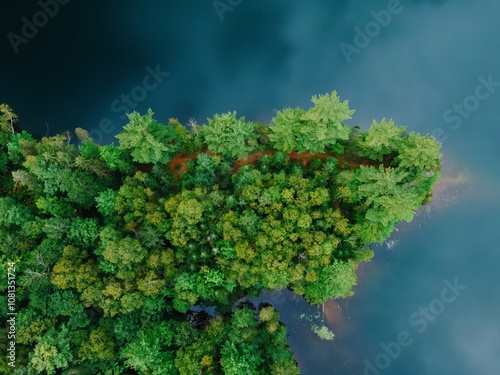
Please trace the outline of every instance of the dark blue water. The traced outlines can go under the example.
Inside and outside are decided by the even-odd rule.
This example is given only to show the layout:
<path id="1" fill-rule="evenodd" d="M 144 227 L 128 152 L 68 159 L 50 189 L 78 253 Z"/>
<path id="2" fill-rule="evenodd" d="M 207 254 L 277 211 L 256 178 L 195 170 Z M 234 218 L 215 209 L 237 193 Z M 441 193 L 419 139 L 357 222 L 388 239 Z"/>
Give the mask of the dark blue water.
<path id="1" fill-rule="evenodd" d="M 373 119 L 391 118 L 411 131 L 432 133 L 444 141 L 445 177 L 432 205 L 411 224 L 402 225 L 394 235 L 392 250 L 385 244 L 377 247 L 375 260 L 361 268 L 354 298 L 339 302 L 340 308 L 331 322 L 324 321 L 336 334 L 335 342 L 320 341 L 298 315 L 318 311 L 285 293 L 276 303 L 290 329 L 290 343 L 304 374 L 383 374 L 498 375 L 500 366 L 500 301 L 498 268 L 500 253 L 497 237 L 500 221 L 500 146 L 500 23 L 500 3 L 493 0 L 421 1 L 347 1 L 325 2 L 244 0 L 220 15 L 211 1 L 90 1 L 62 4 L 56 15 L 15 51 L 7 35 L 12 32 L 22 36 L 22 16 L 31 21 L 40 8 L 34 0 L 11 3 L 1 13 L 0 102 L 8 102 L 18 114 L 24 127 L 38 135 L 53 134 L 80 126 L 90 130 L 95 139 L 107 144 L 126 123 L 123 111 L 152 108 L 161 122 L 173 116 L 184 122 L 192 118 L 201 123 L 214 114 L 234 109 L 248 119 L 269 121 L 276 110 L 288 106 L 308 107 L 311 95 L 335 90 L 357 110 L 351 123 L 367 128 Z M 442 290 L 455 281 L 464 287 L 451 303 L 443 303 Z M 399 340 L 407 345 L 399 351 L 392 343 Z M 429 308 L 429 315 L 422 319 L 422 309 Z M 371 36 L 360 37 L 356 28 Z M 381 347 L 385 344 L 392 356 Z M 451 300 L 446 291 L 443 299 Z M 332 303 L 326 305 L 327 315 Z"/>

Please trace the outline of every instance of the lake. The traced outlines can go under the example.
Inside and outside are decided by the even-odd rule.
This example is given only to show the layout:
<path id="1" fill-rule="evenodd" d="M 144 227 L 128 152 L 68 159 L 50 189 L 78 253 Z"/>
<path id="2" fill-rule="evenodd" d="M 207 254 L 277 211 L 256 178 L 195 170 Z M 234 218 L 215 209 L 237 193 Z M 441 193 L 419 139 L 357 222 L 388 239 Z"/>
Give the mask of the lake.
<path id="1" fill-rule="evenodd" d="M 409 131 L 431 133 L 443 142 L 443 178 L 431 203 L 420 211 L 412 223 L 402 223 L 387 243 L 374 246 L 375 259 L 361 266 L 354 297 L 326 303 L 324 307 L 310 306 L 287 292 L 271 294 L 267 299 L 275 303 L 289 329 L 290 345 L 304 374 L 497 375 L 500 367 L 500 249 L 497 236 L 500 224 L 500 110 L 500 3 L 494 0 L 418 1 L 413 0 L 309 2 L 294 0 L 153 1 L 88 2 L 64 1 L 44 17 L 37 2 L 10 3 L 2 21 L 0 102 L 8 102 L 19 116 L 23 127 L 36 135 L 51 135 L 80 126 L 89 130 L 96 141 L 108 144 L 126 123 L 125 111 L 136 110 L 144 113 L 150 106 L 160 122 L 174 116 L 185 124 L 191 118 L 203 124 L 212 114 L 235 110 L 247 119 L 269 122 L 278 108 L 300 106 L 308 109 L 311 96 L 336 90 L 356 111 L 351 123 L 367 129 L 373 119 L 393 118 L 398 125 L 406 125 Z M 323 322 L 337 335 L 334 341 L 321 341 L 310 329 L 310 323 L 304 316 Z M 23 20 L 36 23 L 31 28 Z"/>

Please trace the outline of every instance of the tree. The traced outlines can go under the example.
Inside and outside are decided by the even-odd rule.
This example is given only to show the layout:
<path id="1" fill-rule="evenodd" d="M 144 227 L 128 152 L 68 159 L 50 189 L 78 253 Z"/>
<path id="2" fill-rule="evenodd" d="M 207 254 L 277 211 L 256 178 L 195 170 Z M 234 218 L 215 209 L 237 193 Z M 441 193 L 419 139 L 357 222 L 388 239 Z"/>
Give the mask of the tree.
<path id="1" fill-rule="evenodd" d="M 99 232 L 99 227 L 96 219 L 92 218 L 88 219 L 77 218 L 72 221 L 67 234 L 69 240 L 72 241 L 75 246 L 82 248 L 92 248 L 96 245 Z"/>
<path id="2" fill-rule="evenodd" d="M 295 149 L 300 153 L 308 151 L 312 153 L 320 152 L 324 152 L 326 147 L 334 146 L 337 142 L 347 140 L 350 132 L 350 127 L 342 123 L 342 121 L 349 119 L 354 112 L 348 108 L 348 101 L 341 102 L 335 91 L 329 94 L 312 97 L 312 101 L 315 105 L 306 112 L 299 108 L 289 109 L 279 112 L 273 120 L 275 125 L 271 128 L 272 132 L 269 136 L 270 140 L 274 142 L 274 147 L 279 150 L 287 153 Z"/>
<path id="3" fill-rule="evenodd" d="M 97 327 L 91 331 L 89 337 L 81 346 L 78 355 L 83 360 L 93 360 L 97 359 L 104 360 L 110 360 L 115 357 L 114 348 L 114 344 L 112 339 L 107 331 L 101 327 Z"/>
<path id="4" fill-rule="evenodd" d="M 399 167 L 413 171 L 417 170 L 438 172 L 440 169 L 440 161 L 442 156 L 439 152 L 441 145 L 435 138 L 429 135 L 422 136 L 412 131 L 402 145 L 396 160 L 399 164 Z"/>
<path id="5" fill-rule="evenodd" d="M 206 207 L 199 201 L 204 199 L 207 196 L 199 190 L 197 192 L 185 190 L 180 194 L 169 199 L 164 206 L 171 218 L 171 227 L 165 236 L 171 241 L 173 245 L 183 247 L 187 245 L 190 240 L 200 241 L 201 232 L 199 227 L 206 214 Z"/>
<path id="6" fill-rule="evenodd" d="M 386 234 L 387 228 L 391 228 L 397 222 L 401 220 L 411 221 L 416 210 L 422 202 L 422 198 L 409 184 L 404 182 L 409 173 L 404 171 L 399 168 L 378 168 L 361 166 L 356 179 L 359 181 L 358 190 L 359 197 L 362 198 L 369 207 L 366 213 L 366 219 L 382 230 L 383 236 L 376 236 L 380 240 Z"/>
<path id="7" fill-rule="evenodd" d="M 244 117 L 236 118 L 236 111 L 220 114 L 216 114 L 212 119 L 208 119 L 208 126 L 203 127 L 203 132 L 205 136 L 205 140 L 210 151 L 220 154 L 226 157 L 233 158 L 233 157 L 242 158 L 255 148 L 257 135 L 254 132 L 254 123 L 246 122 Z"/>
<path id="8" fill-rule="evenodd" d="M 369 167 L 361 165 L 359 169 L 356 178 L 358 182 L 358 195 L 366 200 L 366 204 L 371 205 L 377 202 L 379 198 L 387 194 L 392 195 L 396 194 L 400 185 L 403 185 L 403 180 L 407 177 L 407 173 L 400 169 L 390 168 L 376 168 L 372 166 Z"/>
<path id="9" fill-rule="evenodd" d="M 381 122 L 377 123 L 375 120 L 370 127 L 363 143 L 362 144 L 362 150 L 361 154 L 378 161 L 382 161 L 384 156 L 399 151 L 403 143 L 404 138 L 403 137 L 406 133 L 406 127 L 397 127 L 392 120 L 387 121 L 384 117 Z"/>
<path id="10" fill-rule="evenodd" d="M 350 117 L 355 111 L 348 108 L 348 101 L 341 102 L 339 97 L 336 91 L 334 91 L 330 94 L 320 95 L 312 97 L 313 107 L 307 111 L 302 120 L 307 121 L 311 121 L 315 123 L 327 123 L 330 128 L 334 128 L 338 133 L 338 139 L 346 139 L 350 132 L 350 128 L 346 125 L 342 124 L 342 121 L 352 118 Z"/>
<path id="11" fill-rule="evenodd" d="M 113 213 L 116 199 L 118 193 L 111 189 L 106 189 L 98 194 L 98 195 L 95 199 L 97 204 L 97 208 L 102 215 L 106 217 L 111 217 Z"/>
<path id="12" fill-rule="evenodd" d="M 27 222 L 32 219 L 32 215 L 27 207 L 17 203 L 16 201 L 9 197 L 3 198 L 3 196 L 0 200 L 0 226 L 3 226 L 7 228 L 11 228 L 13 226 L 21 226 Z"/>
<path id="13" fill-rule="evenodd" d="M 10 141 L 7 145 L 8 151 L 8 156 L 11 161 L 16 164 L 20 165 L 24 160 L 24 156 L 22 153 L 22 147 L 21 145 L 23 141 L 33 142 L 34 140 L 30 134 L 23 130 L 19 133 L 12 134 Z"/>
<path id="14" fill-rule="evenodd" d="M 58 332 L 54 327 L 50 327 L 37 344 L 30 358 L 30 364 L 33 369 L 39 373 L 45 372 L 50 375 L 55 374 L 57 369 L 66 369 L 73 357 L 70 347 L 70 339 L 67 327 L 62 326 Z"/>
<path id="15" fill-rule="evenodd" d="M 9 139 L 11 135 L 15 133 L 14 125 L 16 124 L 18 117 L 7 104 L 0 104 L 0 146 L 6 146 Z"/>
<path id="16" fill-rule="evenodd" d="M 99 147 L 99 156 L 102 161 L 112 170 L 118 170 L 123 173 L 128 174 L 131 170 L 131 157 L 128 153 L 123 150 L 121 150 L 111 143 L 110 145 L 107 145 Z"/>
<path id="17" fill-rule="evenodd" d="M 302 117 L 302 125 L 296 137 L 298 145 L 297 152 L 303 152 L 308 151 L 312 153 L 319 152 L 324 152 L 326 147 L 333 146 L 340 141 L 344 141 L 348 139 L 351 129 L 348 125 L 345 125 L 342 121 L 349 119 L 354 112 L 348 108 L 348 101 L 341 102 L 335 90 L 330 94 L 315 96 L 312 99 L 314 106 L 307 111 Z"/>
<path id="18" fill-rule="evenodd" d="M 142 247 L 140 243 L 136 238 L 126 237 L 116 241 L 112 241 L 108 242 L 105 248 L 102 252 L 104 259 L 114 264 L 118 264 L 118 268 L 130 269 L 143 260 L 147 254 L 146 249 Z"/>
<path id="19" fill-rule="evenodd" d="M 91 141 L 83 141 L 79 148 L 79 155 L 75 156 L 74 167 L 75 167 L 81 170 L 97 176 L 100 178 L 109 178 L 111 174 L 107 165 L 103 161 L 99 159 L 100 146 L 96 144 Z"/>
<path id="20" fill-rule="evenodd" d="M 154 333 L 154 331 L 148 331 L 146 334 L 142 329 L 133 341 L 124 348 L 123 352 L 123 356 L 126 360 L 125 363 L 132 368 L 142 374 L 149 374 L 168 375 L 177 373 L 175 365 L 172 351 L 162 351 L 160 340 Z"/>
<path id="21" fill-rule="evenodd" d="M 93 142 L 93 140 L 90 136 L 87 130 L 86 130 L 82 128 L 78 127 L 75 129 L 75 133 L 77 137 L 81 142 L 84 142 L 88 141 Z"/>
<path id="22" fill-rule="evenodd" d="M 288 108 L 282 111 L 278 111 L 273 121 L 274 125 L 271 129 L 271 134 L 269 134 L 269 138 L 273 143 L 274 148 L 283 152 L 288 153 L 298 148 L 298 142 L 296 138 L 297 134 L 300 132 L 301 124 L 301 120 L 305 112 L 298 107 L 294 109 Z"/>
<path id="23" fill-rule="evenodd" d="M 229 375 L 252 375 L 257 373 L 259 366 L 263 361 L 263 360 L 255 344 L 254 345 L 247 343 L 242 343 L 238 345 L 227 340 L 223 345 L 221 352 L 222 357 L 221 360 L 224 374 Z"/>
<path id="24" fill-rule="evenodd" d="M 90 286 L 98 282 L 98 270 L 94 261 L 88 259 L 88 253 L 73 246 L 69 245 L 64 248 L 61 258 L 54 264 L 51 282 L 61 289 L 75 288 L 80 293 Z"/>
<path id="25" fill-rule="evenodd" d="M 129 150 L 134 162 L 146 164 L 151 163 L 167 163 L 178 148 L 176 141 L 176 137 L 175 128 L 166 126 L 159 123 L 153 119 L 153 113 L 150 108 L 145 116 L 141 116 L 137 111 L 127 115 L 130 121 L 124 128 L 122 132 L 116 136 L 120 142 L 119 150 Z"/>
<path id="26" fill-rule="evenodd" d="M 349 262 L 335 260 L 332 264 L 323 267 L 317 270 L 318 278 L 316 282 L 306 283 L 304 296 L 307 301 L 312 304 L 317 304 L 324 303 L 327 299 L 332 298 L 346 297 L 353 295 L 352 287 L 356 284 L 356 273 L 355 273 L 357 266 L 354 262 L 349 261 Z"/>

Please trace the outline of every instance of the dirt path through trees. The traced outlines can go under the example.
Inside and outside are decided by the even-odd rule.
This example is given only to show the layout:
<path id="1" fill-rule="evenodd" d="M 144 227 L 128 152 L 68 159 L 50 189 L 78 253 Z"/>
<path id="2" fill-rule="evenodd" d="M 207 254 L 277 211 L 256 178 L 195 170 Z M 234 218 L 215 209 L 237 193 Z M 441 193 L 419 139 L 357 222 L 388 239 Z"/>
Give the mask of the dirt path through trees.
<path id="1" fill-rule="evenodd" d="M 299 161 L 303 166 L 307 166 L 314 158 L 325 160 L 329 157 L 335 157 L 339 162 L 339 167 L 342 165 L 347 165 L 354 169 L 358 168 L 362 165 L 373 165 L 378 169 L 379 164 L 368 159 L 356 160 L 348 159 L 347 157 L 332 153 L 318 153 L 312 154 L 309 152 L 299 153 L 293 151 L 288 155 L 289 161 Z M 204 151 L 189 155 L 178 154 L 168 162 L 168 169 L 176 178 L 180 178 L 181 175 L 187 171 L 189 161 L 195 159 L 200 153 L 214 154 L 208 151 Z M 232 173 L 237 173 L 243 165 L 255 165 L 255 162 L 265 155 L 274 155 L 276 152 L 272 150 L 265 150 L 263 151 L 258 151 L 251 154 L 248 157 L 239 159 L 234 162 Z"/>

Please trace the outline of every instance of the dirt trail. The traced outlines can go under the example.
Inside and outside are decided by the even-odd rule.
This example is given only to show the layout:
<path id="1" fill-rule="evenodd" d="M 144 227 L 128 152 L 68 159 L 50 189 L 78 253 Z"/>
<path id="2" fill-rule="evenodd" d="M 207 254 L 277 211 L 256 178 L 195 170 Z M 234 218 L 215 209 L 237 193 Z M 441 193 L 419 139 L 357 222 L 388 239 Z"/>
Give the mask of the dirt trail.
<path id="1" fill-rule="evenodd" d="M 331 156 L 339 160 L 339 167 L 342 165 L 347 165 L 352 168 L 358 168 L 362 165 L 374 165 L 377 169 L 380 163 L 374 163 L 368 159 L 356 160 L 350 160 L 343 156 L 331 153 L 309 153 L 311 152 L 300 153 L 293 151 L 288 155 L 289 161 L 299 161 L 303 166 L 307 166 L 311 162 L 313 158 L 324 160 Z M 209 151 L 204 151 L 189 155 L 179 154 L 170 160 L 168 164 L 169 171 L 177 178 L 187 171 L 189 161 L 194 159 L 201 153 L 208 153 L 206 154 L 215 155 Z M 255 162 L 265 155 L 274 155 L 277 151 L 269 150 L 258 151 L 245 158 L 238 159 L 233 165 L 233 174 L 238 172 L 243 165 L 255 165 Z"/>
<path id="2" fill-rule="evenodd" d="M 174 177 L 179 178 L 182 174 L 186 172 L 188 168 L 188 164 L 190 160 L 195 159 L 198 155 L 200 153 L 194 153 L 196 154 L 186 155 L 178 154 L 168 162 L 168 168 Z"/>

